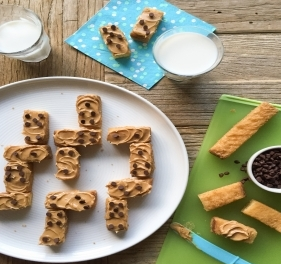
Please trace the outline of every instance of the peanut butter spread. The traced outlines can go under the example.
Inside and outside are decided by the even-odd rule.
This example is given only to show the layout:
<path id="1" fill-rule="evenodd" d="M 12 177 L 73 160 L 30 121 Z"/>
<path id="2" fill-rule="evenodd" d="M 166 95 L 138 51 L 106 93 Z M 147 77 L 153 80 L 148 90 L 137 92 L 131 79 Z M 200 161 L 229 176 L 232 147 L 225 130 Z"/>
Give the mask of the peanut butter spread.
<path id="1" fill-rule="evenodd" d="M 26 162 L 40 162 L 45 159 L 50 158 L 52 157 L 51 148 L 47 145 L 24 145 L 20 146 L 7 146 L 4 151 L 3 155 L 6 160 L 11 161 L 16 161 L 21 162 L 19 161 Z"/>
<path id="2" fill-rule="evenodd" d="M 108 229 L 108 230 L 117 232 L 125 230 L 129 229 L 128 228 L 128 221 L 127 223 L 128 216 L 128 212 L 127 201 L 125 200 L 113 199 L 115 198 L 108 197 L 106 200 L 106 215 L 105 213 L 106 225 Z"/>
<path id="3" fill-rule="evenodd" d="M 92 95 L 88 94 L 89 95 L 81 95 L 77 97 L 76 106 L 76 110 L 78 114 L 78 121 L 80 126 L 83 127 L 90 128 L 101 129 L 102 121 L 101 103 L 101 99 L 100 97 L 96 95 Z"/>
<path id="4" fill-rule="evenodd" d="M 67 180 L 76 178 L 79 176 L 80 166 L 79 159 L 80 155 L 78 151 L 74 148 L 70 147 L 61 147 L 63 148 L 58 148 L 56 152 L 56 163 L 57 169 L 56 178 L 63 180 Z"/>
<path id="5" fill-rule="evenodd" d="M 10 162 L 4 167 L 5 171 L 4 182 L 6 189 L 7 193 L 20 192 L 31 192 L 32 190 L 33 176 L 32 165 L 33 164 L 29 163 Z"/>
<path id="6" fill-rule="evenodd" d="M 191 231 L 182 225 L 176 222 L 174 222 L 170 224 L 171 229 L 172 229 L 178 233 L 181 237 L 187 240 L 192 241 Z"/>
<path id="7" fill-rule="evenodd" d="M 220 230 L 221 234 L 230 239 L 236 241 L 242 241 L 247 240 L 250 238 L 251 234 L 251 230 L 246 226 L 237 222 L 238 221 L 228 221 L 228 222 L 223 224 L 220 226 Z"/>
<path id="8" fill-rule="evenodd" d="M 77 130 L 67 129 L 63 129 L 61 130 L 55 130 L 53 135 L 55 144 L 57 146 L 62 147 L 73 146 L 71 147 L 81 146 L 85 146 L 100 144 L 101 142 L 101 130 L 96 130 L 90 129 L 92 130 L 84 129 Z"/>
<path id="9" fill-rule="evenodd" d="M 119 199 L 131 198 L 133 197 L 146 195 L 150 193 L 152 188 L 152 180 L 138 180 L 138 179 L 131 177 L 133 178 L 127 178 L 119 180 L 109 182 L 106 186 L 108 189 L 108 194 L 112 197 Z"/>
<path id="10" fill-rule="evenodd" d="M 49 143 L 48 142 L 49 134 L 49 116 L 47 112 L 43 111 L 25 110 L 23 116 L 23 120 L 24 124 L 22 133 L 25 135 L 25 142 L 28 144 L 40 144 L 40 145 Z"/>
<path id="11" fill-rule="evenodd" d="M 152 8 L 151 8 L 146 7 L 142 12 L 138 18 L 136 23 L 134 26 L 132 31 L 130 35 L 134 39 L 142 41 L 147 42 L 155 32 L 164 14 L 163 12 Z"/>
<path id="12" fill-rule="evenodd" d="M 100 27 L 100 33 L 103 39 L 109 50 L 113 55 L 115 57 L 122 57 L 129 56 L 131 52 L 129 47 L 128 42 L 124 34 L 117 26 L 113 25 L 109 25 L 105 26 Z"/>
<path id="13" fill-rule="evenodd" d="M 65 240 L 66 233 L 68 228 L 68 219 L 66 214 L 64 210 L 48 210 L 46 214 L 45 224 L 45 228 L 44 231 L 39 240 L 39 244 L 42 245 L 55 246 L 60 244 L 64 242 Z"/>
<path id="14" fill-rule="evenodd" d="M 126 143 L 133 143 L 142 142 L 146 143 L 151 141 L 151 128 L 149 127 L 141 127 L 123 126 L 125 127 L 121 127 L 109 128 L 107 137 L 107 141 L 108 141 L 112 144 L 117 144 L 115 145 Z"/>
<path id="15" fill-rule="evenodd" d="M 143 178 L 147 177 L 151 177 L 154 169 L 154 163 L 153 152 L 151 143 L 133 143 L 131 144 L 130 145 L 130 161 L 129 159 L 130 167 L 130 172 L 132 176 L 137 177 Z"/>
<path id="16" fill-rule="evenodd" d="M 32 193 L 19 193 L 13 192 L 15 193 L 0 193 L 0 210 L 16 210 L 25 208 L 31 205 L 32 201 Z"/>
<path id="17" fill-rule="evenodd" d="M 86 210 L 92 208 L 96 205 L 97 196 L 97 192 L 95 190 L 87 191 L 83 191 L 76 190 L 72 191 L 65 191 L 51 192 L 47 194 L 45 202 L 45 207 L 48 209 L 67 209 L 77 211 L 81 211 Z"/>

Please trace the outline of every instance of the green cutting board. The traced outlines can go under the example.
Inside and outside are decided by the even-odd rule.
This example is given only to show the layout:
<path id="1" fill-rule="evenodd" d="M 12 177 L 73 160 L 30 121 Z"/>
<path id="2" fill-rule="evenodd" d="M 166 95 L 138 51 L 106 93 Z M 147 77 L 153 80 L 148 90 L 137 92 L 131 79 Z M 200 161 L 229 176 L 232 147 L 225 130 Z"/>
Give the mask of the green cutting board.
<path id="1" fill-rule="evenodd" d="M 254 152 L 262 148 L 273 145 L 281 145 L 281 111 L 270 120 L 254 135 L 234 153 L 226 159 L 222 160 L 208 152 L 215 142 L 220 138 L 234 125 L 250 112 L 254 108 L 261 102 L 253 100 L 226 95 L 222 95 L 218 103 L 192 170 L 191 170 L 187 187 L 185 194 L 175 213 L 173 220 L 188 226 L 192 226 L 194 232 L 220 247 L 254 264 L 277 264 L 281 263 L 280 251 L 281 251 L 281 233 L 274 230 L 254 219 L 241 213 L 241 210 L 248 204 L 251 199 L 257 200 L 281 212 L 281 194 L 276 194 L 270 193 L 259 188 L 250 181 L 245 182 L 244 187 L 245 187 L 246 197 L 223 207 L 207 212 L 204 209 L 198 197 L 198 194 L 239 181 L 248 176 L 245 172 L 240 170 L 242 164 L 246 162 Z M 186 263 L 195 264 L 215 264 L 222 263 L 207 255 L 182 239 L 171 230 L 169 230 L 157 260 L 157 264 L 182 264 Z M 210 221 L 213 216 L 217 216 L 229 220 L 235 220 L 256 229 L 258 234 L 253 244 L 241 242 L 235 242 L 221 236 L 216 235 L 210 231 Z M 219 178 L 219 173 L 225 172 L 228 170 L 229 174 Z M 275 105 L 280 111 L 281 106 Z M 235 160 L 241 161 L 236 165 Z"/>

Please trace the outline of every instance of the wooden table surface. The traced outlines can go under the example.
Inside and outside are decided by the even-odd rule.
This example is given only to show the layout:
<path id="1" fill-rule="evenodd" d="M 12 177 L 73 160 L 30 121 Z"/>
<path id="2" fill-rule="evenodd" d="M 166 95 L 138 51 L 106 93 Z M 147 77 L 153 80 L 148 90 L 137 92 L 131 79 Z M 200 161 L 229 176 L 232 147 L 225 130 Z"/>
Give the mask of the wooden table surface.
<path id="1" fill-rule="evenodd" d="M 48 59 L 39 63 L 26 63 L 0 56 L 0 85 L 32 78 L 51 76 L 73 76 L 82 77 L 105 81 L 125 88 L 145 98 L 162 110 L 170 119 L 179 131 L 184 141 L 189 157 L 191 169 L 201 144 L 218 100 L 222 94 L 229 94 L 259 100 L 265 100 L 272 103 L 281 103 L 281 23 L 280 0 L 238 0 L 234 1 L 214 0 L 205 1 L 199 0 L 174 0 L 168 1 L 180 8 L 214 25 L 217 29 L 217 33 L 223 42 L 225 51 L 223 60 L 216 69 L 202 77 L 194 79 L 186 83 L 178 83 L 164 78 L 153 88 L 149 91 L 121 76 L 67 45 L 62 41 L 72 34 L 100 9 L 106 2 L 99 0 L 88 1 L 84 0 L 1 0 L 0 4 L 19 4 L 33 10 L 42 18 L 46 30 L 51 42 L 52 51 Z M 127 264 L 150 264 L 155 263 L 171 221 L 169 219 L 163 226 L 147 239 L 128 249 L 113 255 L 99 259 L 79 262 L 83 264 Z M 30 264 L 35 262 L 21 260 L 0 254 L 0 264 Z"/>

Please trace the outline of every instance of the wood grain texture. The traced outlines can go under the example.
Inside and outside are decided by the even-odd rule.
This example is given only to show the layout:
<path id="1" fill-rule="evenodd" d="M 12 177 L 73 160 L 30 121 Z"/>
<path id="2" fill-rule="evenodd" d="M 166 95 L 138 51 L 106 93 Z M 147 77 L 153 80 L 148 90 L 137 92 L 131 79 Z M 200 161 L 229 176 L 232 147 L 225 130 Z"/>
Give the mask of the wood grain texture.
<path id="1" fill-rule="evenodd" d="M 47 76 L 76 76 L 106 81 L 123 87 L 145 98 L 155 105 L 167 115 L 179 131 L 184 141 L 189 156 L 191 169 L 198 152 L 219 98 L 223 94 L 228 94 L 281 104 L 281 44 L 281 23 L 280 0 L 240 0 L 232 1 L 216 0 L 202 1 L 198 0 L 190 1 L 170 0 L 171 3 L 217 27 L 217 35 L 222 39 L 225 51 L 223 60 L 216 69 L 200 78 L 194 79 L 184 83 L 178 83 L 164 78 L 152 89 L 148 91 L 100 64 L 65 44 L 64 40 L 72 34 L 100 9 L 106 2 L 99 0 L 8 0 L 0 0 L 0 4 L 19 4 L 34 10 L 42 19 L 46 31 L 50 38 L 52 51 L 48 59 L 39 63 L 26 63 L 0 56 L 0 86 L 22 80 Z M 118 253 L 101 259 L 78 262 L 84 264 L 141 264 L 150 264 L 155 263 L 171 221 L 170 218 L 159 230 L 145 240 L 130 248 Z M 33 264 L 38 262 L 25 261 L 0 254 L 0 264 Z"/>

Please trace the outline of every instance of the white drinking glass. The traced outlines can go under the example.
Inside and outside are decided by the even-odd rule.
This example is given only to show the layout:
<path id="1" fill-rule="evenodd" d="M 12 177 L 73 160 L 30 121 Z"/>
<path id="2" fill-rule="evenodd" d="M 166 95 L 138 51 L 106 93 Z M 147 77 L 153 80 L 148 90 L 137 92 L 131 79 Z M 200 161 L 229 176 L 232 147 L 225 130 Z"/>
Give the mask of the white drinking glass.
<path id="1" fill-rule="evenodd" d="M 39 62 L 45 59 L 49 56 L 51 49 L 48 36 L 45 33 L 41 19 L 32 11 L 21 6 L 17 5 L 0 5 L 0 54 L 4 55 L 8 57 L 18 59 L 25 62 Z"/>
<path id="2" fill-rule="evenodd" d="M 166 77 L 178 81 L 184 81 L 199 76 L 212 70 L 221 62 L 223 55 L 223 45 L 220 39 L 214 33 L 199 27 L 191 26 L 183 26 L 179 27 L 176 27 L 165 32 L 158 37 L 153 46 L 153 57 L 158 66 L 163 69 Z"/>

